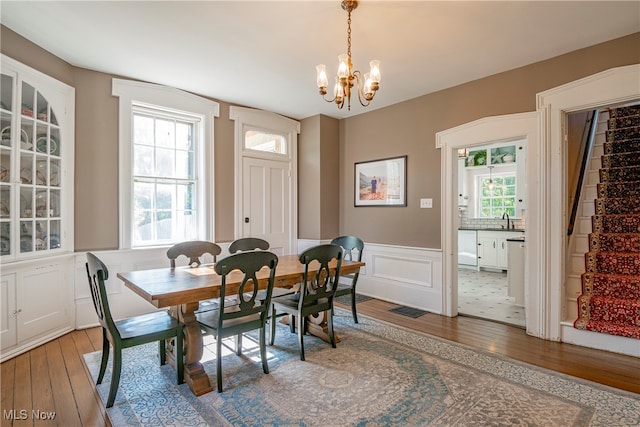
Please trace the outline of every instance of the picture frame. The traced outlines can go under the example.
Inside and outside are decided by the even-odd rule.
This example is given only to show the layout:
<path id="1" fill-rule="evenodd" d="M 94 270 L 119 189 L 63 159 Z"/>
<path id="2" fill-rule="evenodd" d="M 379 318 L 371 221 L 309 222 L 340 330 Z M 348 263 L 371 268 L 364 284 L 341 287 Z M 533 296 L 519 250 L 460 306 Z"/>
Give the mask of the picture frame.
<path id="1" fill-rule="evenodd" d="M 354 207 L 372 206 L 393 207 L 403 207 L 407 206 L 406 190 L 406 184 L 407 176 L 406 169 L 407 155 L 402 156 L 354 163 Z"/>

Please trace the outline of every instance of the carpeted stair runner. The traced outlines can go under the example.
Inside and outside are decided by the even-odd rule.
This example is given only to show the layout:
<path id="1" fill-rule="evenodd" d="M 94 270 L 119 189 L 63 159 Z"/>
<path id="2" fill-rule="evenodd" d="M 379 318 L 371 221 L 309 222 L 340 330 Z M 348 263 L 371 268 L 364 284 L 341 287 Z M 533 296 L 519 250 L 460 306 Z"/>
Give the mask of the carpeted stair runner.
<path id="1" fill-rule="evenodd" d="M 628 107 L 610 110 L 602 163 L 602 168 L 599 172 L 600 182 L 597 186 L 597 198 L 595 202 L 595 214 L 592 218 L 592 232 L 589 236 L 589 252 L 585 254 L 586 271 L 582 276 L 582 293 L 578 300 L 579 317 L 574 324 L 575 328 L 640 339 L 640 105 Z"/>

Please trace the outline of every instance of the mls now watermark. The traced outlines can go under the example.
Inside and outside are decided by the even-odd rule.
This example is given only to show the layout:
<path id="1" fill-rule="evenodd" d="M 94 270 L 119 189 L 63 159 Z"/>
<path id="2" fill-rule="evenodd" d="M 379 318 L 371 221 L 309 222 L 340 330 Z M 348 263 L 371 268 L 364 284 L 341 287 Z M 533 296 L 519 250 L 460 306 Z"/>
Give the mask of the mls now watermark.
<path id="1" fill-rule="evenodd" d="M 48 411 L 35 410 L 17 409 L 12 409 L 10 410 L 3 410 L 3 418 L 6 420 L 25 420 L 29 419 L 36 420 L 53 420 L 56 416 L 56 412 Z"/>

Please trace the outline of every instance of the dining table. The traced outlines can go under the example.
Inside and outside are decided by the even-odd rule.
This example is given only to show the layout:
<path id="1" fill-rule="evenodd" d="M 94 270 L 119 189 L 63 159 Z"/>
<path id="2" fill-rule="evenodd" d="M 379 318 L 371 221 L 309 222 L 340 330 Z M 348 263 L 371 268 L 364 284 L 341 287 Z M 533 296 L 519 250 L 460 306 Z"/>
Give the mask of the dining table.
<path id="1" fill-rule="evenodd" d="M 176 368 L 175 357 L 184 357 L 184 379 L 193 393 L 198 396 L 214 390 L 201 362 L 203 354 L 203 335 L 196 318 L 199 302 L 220 297 L 221 277 L 214 271 L 214 264 L 206 264 L 196 267 L 184 267 L 151 269 L 117 273 L 117 277 L 131 290 L 157 308 L 170 308 L 169 312 L 184 325 L 184 355 L 177 355 L 173 346 L 167 344 L 167 360 Z M 299 255 L 285 255 L 279 257 L 276 269 L 274 287 L 290 288 L 302 282 L 304 266 L 299 260 Z M 244 275 L 236 271 L 227 276 L 226 286 L 228 295 L 236 293 Z M 340 275 L 355 274 L 366 263 L 358 261 L 342 260 Z M 257 273 L 258 285 L 260 289 L 266 288 L 270 271 L 266 268 Z M 311 280 L 316 274 L 311 263 L 309 273 Z M 335 270 L 337 261 L 334 259 L 329 265 L 331 271 Z M 324 339 L 321 328 L 319 334 Z"/>

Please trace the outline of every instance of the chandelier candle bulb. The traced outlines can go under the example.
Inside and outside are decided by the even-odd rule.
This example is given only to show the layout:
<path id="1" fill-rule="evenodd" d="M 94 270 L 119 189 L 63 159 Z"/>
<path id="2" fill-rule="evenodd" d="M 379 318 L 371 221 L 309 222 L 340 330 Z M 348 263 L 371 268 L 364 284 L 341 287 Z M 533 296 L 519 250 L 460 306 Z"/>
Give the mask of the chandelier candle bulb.
<path id="1" fill-rule="evenodd" d="M 378 60 L 373 60 L 371 61 L 370 62 L 370 74 L 372 82 L 376 83 L 376 85 L 380 82 L 381 78 L 380 67 L 380 61 Z"/>
<path id="2" fill-rule="evenodd" d="M 338 56 L 339 63 L 338 70 L 338 77 L 341 79 L 345 79 L 349 77 L 350 70 L 348 57 L 347 54 L 342 54 Z"/>
<path id="3" fill-rule="evenodd" d="M 319 88 L 321 93 L 325 94 L 326 92 L 326 88 L 328 85 L 328 80 L 326 72 L 326 68 L 325 64 L 320 64 L 316 66 L 317 72 L 317 84 Z"/>

